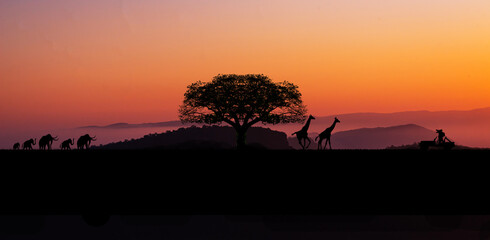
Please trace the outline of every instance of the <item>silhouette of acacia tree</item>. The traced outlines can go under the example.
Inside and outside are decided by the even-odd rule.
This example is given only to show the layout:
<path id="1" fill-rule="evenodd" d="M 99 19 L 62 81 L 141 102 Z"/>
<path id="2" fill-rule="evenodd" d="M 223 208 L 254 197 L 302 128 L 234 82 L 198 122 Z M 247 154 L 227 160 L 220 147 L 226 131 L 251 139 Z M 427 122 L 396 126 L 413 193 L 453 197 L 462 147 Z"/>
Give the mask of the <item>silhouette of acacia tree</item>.
<path id="1" fill-rule="evenodd" d="M 301 99 L 301 94 L 298 90 L 297 86 L 286 81 L 278 83 L 274 83 L 268 76 L 261 74 L 249 74 L 245 75 L 227 74 L 220 74 L 214 77 L 212 81 L 207 83 L 199 81 L 189 85 L 184 97 L 183 105 L 180 106 L 179 113 L 180 120 L 184 123 L 188 122 L 214 124 L 219 124 L 224 122 L 232 126 L 236 130 L 237 138 L 237 148 L 242 149 L 246 143 L 246 132 L 253 125 L 259 122 L 271 124 L 301 122 L 305 120 L 307 111 Z"/>

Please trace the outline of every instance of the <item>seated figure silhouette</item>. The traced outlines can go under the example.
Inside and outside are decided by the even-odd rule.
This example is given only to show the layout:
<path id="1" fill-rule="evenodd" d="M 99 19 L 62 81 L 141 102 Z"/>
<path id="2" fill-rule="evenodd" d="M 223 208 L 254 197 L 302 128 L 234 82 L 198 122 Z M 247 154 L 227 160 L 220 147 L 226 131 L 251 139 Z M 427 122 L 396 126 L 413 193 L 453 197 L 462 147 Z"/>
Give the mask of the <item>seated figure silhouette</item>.
<path id="1" fill-rule="evenodd" d="M 439 135 L 437 137 L 430 141 L 422 141 L 419 143 L 420 149 L 425 151 L 429 149 L 432 145 L 432 147 L 444 148 L 444 150 L 449 150 L 455 147 L 455 143 L 446 137 L 446 136 L 442 129 L 436 129 L 436 133 Z"/>
<path id="2" fill-rule="evenodd" d="M 436 129 L 436 131 L 438 134 L 438 136 L 433 140 L 437 143 L 435 144 L 442 144 L 447 141 L 449 142 L 453 142 L 449 140 L 446 136 L 442 129 Z"/>

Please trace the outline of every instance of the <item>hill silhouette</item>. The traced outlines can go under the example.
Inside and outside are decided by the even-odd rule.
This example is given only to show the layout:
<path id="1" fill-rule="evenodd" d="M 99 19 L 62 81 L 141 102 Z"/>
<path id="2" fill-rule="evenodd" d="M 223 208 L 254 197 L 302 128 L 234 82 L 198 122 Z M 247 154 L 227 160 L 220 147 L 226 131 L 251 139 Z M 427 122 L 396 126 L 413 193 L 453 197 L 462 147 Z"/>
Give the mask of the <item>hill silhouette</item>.
<path id="1" fill-rule="evenodd" d="M 322 117 L 318 116 L 310 128 L 310 132 L 319 132 L 330 125 L 334 117 L 337 117 L 343 122 L 337 126 L 336 130 L 341 131 L 352 130 L 362 128 L 374 128 L 382 126 L 397 126 L 411 124 L 415 124 L 429 129 L 434 132 L 437 129 L 444 129 L 449 138 L 463 145 L 474 147 L 488 147 L 490 144 L 490 124 L 490 108 L 483 108 L 466 111 L 411 111 L 391 113 L 362 113 L 342 114 Z M 275 128 L 280 131 L 289 132 L 287 129 Z"/>
<path id="2" fill-rule="evenodd" d="M 432 140 L 436 136 L 435 131 L 413 124 L 387 127 L 363 128 L 345 131 L 335 132 L 332 135 L 332 149 L 384 149 L 391 146 L 398 146 L 411 144 L 425 140 Z M 287 138 L 293 148 L 299 149 L 296 138 Z M 314 139 L 319 133 L 312 133 L 311 136 Z M 312 144 L 311 148 L 316 149 L 318 144 Z"/>
<path id="3" fill-rule="evenodd" d="M 425 127 L 434 131 L 442 128 L 448 135 L 452 139 L 463 145 L 474 147 L 488 147 L 490 144 L 490 124 L 490 108 L 483 108 L 465 111 L 410 111 L 390 113 L 361 113 L 339 114 L 328 116 L 316 116 L 309 129 L 309 133 L 320 132 L 330 125 L 336 116 L 343 122 L 336 127 L 336 131 L 342 131 L 353 130 L 363 128 L 374 128 L 382 126 L 397 126 L 401 125 L 414 124 Z M 87 129 L 121 129 L 158 127 L 159 128 L 168 127 L 176 128 L 192 126 L 183 124 L 179 121 L 167 121 L 169 122 L 146 123 L 136 124 L 122 123 L 118 123 L 105 126 L 86 126 L 80 128 Z M 277 124 L 270 127 L 271 129 L 284 132 L 288 135 L 302 128 L 304 124 Z M 265 127 L 265 125 L 256 125 Z M 10 147 L 10 141 L 8 145 Z"/>
<path id="4" fill-rule="evenodd" d="M 200 127 L 194 126 L 186 128 L 179 128 L 178 130 L 168 131 L 164 133 L 150 134 L 138 139 L 128 140 L 92 147 L 98 149 L 127 149 L 131 150 L 138 149 L 232 149 L 236 148 L 236 132 L 232 127 L 224 126 L 204 126 Z M 257 127 L 251 127 L 247 134 L 247 143 L 250 148 L 259 149 L 272 149 L 276 150 L 283 149 L 290 149 L 288 143 L 286 134 L 282 132 L 271 130 L 267 128 Z"/>

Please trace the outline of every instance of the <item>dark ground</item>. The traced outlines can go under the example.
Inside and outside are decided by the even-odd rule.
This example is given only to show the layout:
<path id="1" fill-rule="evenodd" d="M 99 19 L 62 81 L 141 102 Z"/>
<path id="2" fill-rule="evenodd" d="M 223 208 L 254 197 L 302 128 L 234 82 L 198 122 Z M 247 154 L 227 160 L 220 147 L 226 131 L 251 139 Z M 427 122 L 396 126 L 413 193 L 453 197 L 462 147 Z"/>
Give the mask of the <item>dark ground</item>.
<path id="1" fill-rule="evenodd" d="M 326 239 L 395 239 L 485 239 L 490 233 L 489 161 L 490 151 L 482 150 L 434 151 L 423 152 L 410 150 L 258 151 L 59 151 L 43 152 L 37 150 L 28 152 L 0 151 L 1 160 L 0 237 L 14 235 L 19 239 L 59 238 L 75 240 L 74 231 L 83 239 L 265 239 L 275 238 L 286 239 Z"/>

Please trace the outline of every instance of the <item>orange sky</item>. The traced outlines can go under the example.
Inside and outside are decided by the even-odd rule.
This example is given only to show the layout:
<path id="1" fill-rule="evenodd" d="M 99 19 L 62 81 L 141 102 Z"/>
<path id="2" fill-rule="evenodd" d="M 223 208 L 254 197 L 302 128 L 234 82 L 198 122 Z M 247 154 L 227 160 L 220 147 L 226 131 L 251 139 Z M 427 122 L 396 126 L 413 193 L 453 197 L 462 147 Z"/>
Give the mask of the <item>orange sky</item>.
<path id="1" fill-rule="evenodd" d="M 389 112 L 411 110 L 430 110 L 471 109 L 490 106 L 490 1 L 436 0 L 344 0 L 340 1 L 316 0 L 293 1 L 289 0 L 207 1 L 191 0 L 169 1 L 118 1 L 114 0 L 82 1 L 55 0 L 37 1 L 0 1 L 0 128 L 50 126 L 74 127 L 84 125 L 102 125 L 117 122 L 155 122 L 177 119 L 177 111 L 187 85 L 198 80 L 208 81 L 218 73 L 263 73 L 278 81 L 287 80 L 298 85 L 310 112 L 316 115 L 327 115 L 352 112 Z"/>

